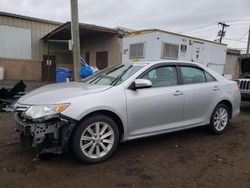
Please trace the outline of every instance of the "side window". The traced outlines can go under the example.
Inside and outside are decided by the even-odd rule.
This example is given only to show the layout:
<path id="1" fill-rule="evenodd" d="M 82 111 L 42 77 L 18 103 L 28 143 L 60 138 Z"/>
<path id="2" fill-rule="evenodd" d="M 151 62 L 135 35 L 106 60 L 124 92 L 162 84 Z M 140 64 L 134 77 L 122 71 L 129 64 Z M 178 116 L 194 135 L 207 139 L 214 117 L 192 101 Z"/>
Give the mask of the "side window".
<path id="1" fill-rule="evenodd" d="M 184 85 L 185 84 L 190 84 L 201 83 L 206 82 L 206 78 L 203 70 L 193 67 L 188 67 L 182 66 L 184 67 L 180 67 L 183 78 Z"/>
<path id="2" fill-rule="evenodd" d="M 207 82 L 213 82 L 217 81 L 212 75 L 207 72 L 205 72 Z"/>
<path id="3" fill-rule="evenodd" d="M 167 66 L 163 67 L 159 67 L 151 70 L 142 77 L 143 79 L 147 79 L 151 81 L 152 83 L 152 87 L 161 87 L 177 85 L 178 83 L 177 79 L 177 75 L 176 68 L 173 66 Z"/>

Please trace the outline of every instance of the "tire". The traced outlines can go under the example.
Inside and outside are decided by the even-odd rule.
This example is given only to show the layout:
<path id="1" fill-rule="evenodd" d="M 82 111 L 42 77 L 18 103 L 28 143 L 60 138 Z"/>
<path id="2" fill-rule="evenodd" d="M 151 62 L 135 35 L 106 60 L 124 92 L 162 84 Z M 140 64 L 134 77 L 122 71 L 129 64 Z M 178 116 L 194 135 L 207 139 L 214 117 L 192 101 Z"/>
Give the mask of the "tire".
<path id="1" fill-rule="evenodd" d="M 214 110 L 211 117 L 210 122 L 210 126 L 209 124 L 210 131 L 214 134 L 222 134 L 226 129 L 228 125 L 229 119 L 229 111 L 228 107 L 224 104 L 218 104 Z"/>
<path id="2" fill-rule="evenodd" d="M 107 160 L 114 152 L 118 145 L 119 141 L 119 130 L 114 120 L 107 116 L 99 114 L 101 115 L 95 115 L 88 118 L 79 124 L 79 125 L 76 129 L 73 134 L 72 141 L 72 149 L 75 156 L 77 158 L 81 161 L 90 164 L 98 163 Z"/>

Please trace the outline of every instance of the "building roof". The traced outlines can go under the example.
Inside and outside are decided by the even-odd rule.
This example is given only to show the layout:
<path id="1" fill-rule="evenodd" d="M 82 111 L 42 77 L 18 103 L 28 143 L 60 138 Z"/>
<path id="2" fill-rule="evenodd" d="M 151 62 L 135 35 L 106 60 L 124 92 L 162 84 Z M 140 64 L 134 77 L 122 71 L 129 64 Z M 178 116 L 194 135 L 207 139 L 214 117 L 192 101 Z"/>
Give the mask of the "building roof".
<path id="1" fill-rule="evenodd" d="M 79 23 L 80 37 L 87 36 L 98 34 L 106 34 L 117 35 L 119 30 L 110 28 L 100 26 L 82 23 Z M 58 27 L 43 37 L 42 40 L 46 41 L 51 40 L 70 40 L 71 38 L 71 22 L 66 22 L 66 23 Z"/>
<path id="2" fill-rule="evenodd" d="M 17 18 L 27 20 L 39 22 L 52 24 L 56 25 L 60 25 L 63 23 L 59 22 L 48 20 L 37 18 L 27 16 L 21 15 L 10 13 L 0 11 L 0 16 L 3 16 Z"/>
<path id="3" fill-rule="evenodd" d="M 146 34 L 156 32 L 160 32 L 169 34 L 178 36 L 183 37 L 190 39 L 196 40 L 199 41 L 203 41 L 213 43 L 220 45 L 225 45 L 226 47 L 226 44 L 215 42 L 216 41 L 212 41 L 205 39 L 199 38 L 190 36 L 177 33 L 167 31 L 158 29 L 148 29 L 144 30 L 141 30 L 133 32 L 125 36 L 128 37 L 132 37 L 134 36 Z"/>
<path id="4" fill-rule="evenodd" d="M 103 33 L 104 34 L 122 35 L 123 37 L 126 33 L 126 37 L 128 37 L 156 32 L 161 32 L 187 38 L 200 41 L 204 41 L 221 45 L 227 45 L 225 44 L 221 44 L 217 42 L 204 39 L 190 36 L 176 33 L 162 30 L 158 29 L 149 29 L 136 31 L 134 30 L 120 27 L 114 28 L 109 28 L 90 24 L 80 23 L 79 22 L 80 35 L 82 36 L 86 36 Z M 60 22 L 31 17 L 27 16 L 4 12 L 0 11 L 0 16 L 4 16 L 22 19 L 51 24 L 57 25 L 60 27 L 58 27 L 43 37 L 42 40 L 46 41 L 51 40 L 70 40 L 71 38 L 71 22 L 67 22 L 63 24 Z"/>
<path id="5" fill-rule="evenodd" d="M 227 54 L 231 55 L 235 55 L 239 56 L 241 51 L 237 49 L 229 48 L 227 50 Z"/>

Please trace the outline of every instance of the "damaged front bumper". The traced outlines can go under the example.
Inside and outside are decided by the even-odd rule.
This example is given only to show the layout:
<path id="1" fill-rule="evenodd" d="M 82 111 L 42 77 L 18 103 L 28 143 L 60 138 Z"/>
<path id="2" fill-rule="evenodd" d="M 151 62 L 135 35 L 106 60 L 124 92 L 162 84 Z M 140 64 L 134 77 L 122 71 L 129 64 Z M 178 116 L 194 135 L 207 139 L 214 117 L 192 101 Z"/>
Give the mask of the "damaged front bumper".
<path id="1" fill-rule="evenodd" d="M 46 120 L 43 120 L 35 121 L 24 117 L 22 112 L 15 112 L 16 128 L 17 132 L 19 132 L 21 144 L 24 146 L 30 146 L 37 149 L 39 154 L 48 153 L 55 153 L 60 154 L 68 151 L 69 138 L 77 122 L 77 121 L 65 116 L 61 115 L 57 115 Z"/>

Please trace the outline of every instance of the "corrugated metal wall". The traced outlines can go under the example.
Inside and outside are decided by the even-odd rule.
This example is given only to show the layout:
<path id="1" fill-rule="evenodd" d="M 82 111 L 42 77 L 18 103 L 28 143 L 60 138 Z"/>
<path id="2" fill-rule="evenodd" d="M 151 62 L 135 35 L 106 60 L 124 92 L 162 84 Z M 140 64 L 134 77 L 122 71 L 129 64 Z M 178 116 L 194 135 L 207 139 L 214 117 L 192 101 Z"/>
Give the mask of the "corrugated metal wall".
<path id="1" fill-rule="evenodd" d="M 0 57 L 8 58 L 23 59 L 31 59 L 31 31 L 30 29 L 26 29 L 14 27 L 10 26 L 0 25 Z"/>
<path id="2" fill-rule="evenodd" d="M 44 55 L 48 54 L 48 45 L 43 43 L 40 39 L 48 33 L 57 28 L 60 24 L 49 22 L 48 23 L 40 20 L 27 19 L 5 15 L 0 15 L 0 25 L 5 26 L 10 26 L 14 30 L 10 31 L 16 34 L 15 27 L 26 30 L 30 30 L 30 38 L 31 54 L 29 55 L 25 52 L 21 55 L 14 54 L 10 52 L 9 53 L 6 59 L 6 55 L 1 55 L 5 57 L 0 57 L 0 66 L 5 68 L 5 75 L 4 79 L 14 80 L 18 80 L 22 79 L 27 80 L 35 80 L 40 81 L 42 78 L 42 65 L 41 63 Z M 10 41 L 4 41 L 5 45 L 10 46 L 13 44 L 10 38 Z M 30 56 L 28 60 L 27 56 Z M 19 37 L 23 36 L 18 35 Z M 25 43 L 25 41 L 22 42 Z M 24 39 L 27 40 L 29 39 Z M 26 49 L 27 51 L 27 46 Z"/>

